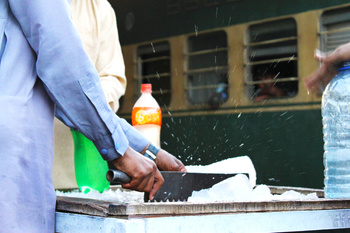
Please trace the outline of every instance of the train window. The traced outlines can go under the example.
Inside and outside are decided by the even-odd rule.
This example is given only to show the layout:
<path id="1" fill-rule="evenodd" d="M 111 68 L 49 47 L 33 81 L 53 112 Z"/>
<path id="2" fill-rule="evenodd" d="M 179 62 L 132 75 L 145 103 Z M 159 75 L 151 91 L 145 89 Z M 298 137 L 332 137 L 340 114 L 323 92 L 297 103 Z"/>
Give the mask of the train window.
<path id="1" fill-rule="evenodd" d="M 187 84 L 186 89 L 189 102 L 193 105 L 200 104 L 208 105 L 215 108 L 227 100 L 228 96 L 228 59 L 227 36 L 224 31 L 218 31 L 209 33 L 195 35 L 188 38 L 187 45 L 187 53 L 185 54 L 186 68 L 185 72 L 187 80 Z"/>
<path id="2" fill-rule="evenodd" d="M 337 47 L 342 44 L 348 43 L 350 40 L 350 7 L 326 11 L 323 13 L 320 19 L 321 23 L 320 24 L 321 28 L 320 29 L 320 41 L 321 51 L 326 53 L 333 51 Z"/>
<path id="3" fill-rule="evenodd" d="M 151 44 L 138 47 L 137 54 L 137 77 L 136 77 L 138 85 L 136 85 L 136 90 L 137 96 L 139 96 L 141 83 L 151 83 L 153 89 L 152 94 L 157 101 L 161 107 L 165 107 L 169 106 L 171 98 L 171 85 L 170 62 L 170 47 L 168 42 L 163 42 L 159 43 Z"/>
<path id="4" fill-rule="evenodd" d="M 281 20 L 251 25 L 248 29 L 246 35 L 247 37 L 245 46 L 246 58 L 245 63 L 247 75 L 245 81 L 247 95 L 254 101 L 261 101 L 272 98 L 286 98 L 295 96 L 298 92 L 297 47 L 297 34 L 296 23 L 294 19 L 285 19 Z"/>

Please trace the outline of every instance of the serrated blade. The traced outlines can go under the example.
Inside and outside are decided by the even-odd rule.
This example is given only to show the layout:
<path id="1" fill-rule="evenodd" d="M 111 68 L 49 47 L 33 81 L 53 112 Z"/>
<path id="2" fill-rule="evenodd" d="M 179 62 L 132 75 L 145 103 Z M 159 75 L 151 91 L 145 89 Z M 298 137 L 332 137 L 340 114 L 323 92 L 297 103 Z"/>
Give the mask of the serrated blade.
<path id="1" fill-rule="evenodd" d="M 214 185 L 226 179 L 234 176 L 239 173 L 205 173 L 183 172 L 161 171 L 164 181 L 163 185 L 157 193 L 152 201 L 158 201 L 156 202 L 165 201 L 186 201 L 191 196 L 193 191 L 201 191 L 199 190 L 210 188 Z M 149 193 L 145 193 L 144 197 L 144 201 L 147 202 L 149 201 Z M 243 174 L 248 175 L 249 174 Z"/>

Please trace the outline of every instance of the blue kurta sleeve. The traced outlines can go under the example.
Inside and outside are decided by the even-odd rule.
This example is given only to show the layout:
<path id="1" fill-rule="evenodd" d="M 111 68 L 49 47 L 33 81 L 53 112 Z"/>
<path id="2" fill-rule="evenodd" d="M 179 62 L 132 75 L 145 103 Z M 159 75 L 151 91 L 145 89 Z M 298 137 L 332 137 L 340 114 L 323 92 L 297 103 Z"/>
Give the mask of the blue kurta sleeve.
<path id="1" fill-rule="evenodd" d="M 70 16 L 69 2 L 65 0 L 9 0 L 11 10 L 17 19 L 27 40 L 37 55 L 36 70 L 39 77 L 44 84 L 47 92 L 56 105 L 57 109 L 58 117 L 63 120 L 70 126 L 78 130 L 91 140 L 92 140 L 104 159 L 108 160 L 112 160 L 123 154 L 129 145 L 128 138 L 132 139 L 139 138 L 139 144 L 130 146 L 135 148 L 145 146 L 148 141 L 138 134 L 130 133 L 131 125 L 127 126 L 124 121 L 114 114 L 108 105 L 103 93 L 97 72 L 84 51 L 77 31 L 72 22 Z"/>

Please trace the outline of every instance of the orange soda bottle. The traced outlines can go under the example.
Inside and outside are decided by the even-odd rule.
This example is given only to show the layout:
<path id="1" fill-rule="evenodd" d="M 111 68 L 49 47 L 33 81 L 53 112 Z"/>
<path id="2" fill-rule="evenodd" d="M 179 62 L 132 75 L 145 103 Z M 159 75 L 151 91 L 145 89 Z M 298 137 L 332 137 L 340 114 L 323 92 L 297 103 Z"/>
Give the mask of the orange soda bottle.
<path id="1" fill-rule="evenodd" d="M 141 95 L 134 105 L 132 112 L 132 125 L 143 135 L 150 140 L 152 144 L 160 148 L 160 134 L 162 119 L 162 114 L 159 105 L 152 95 L 151 96 L 152 90 L 152 84 L 141 84 Z"/>

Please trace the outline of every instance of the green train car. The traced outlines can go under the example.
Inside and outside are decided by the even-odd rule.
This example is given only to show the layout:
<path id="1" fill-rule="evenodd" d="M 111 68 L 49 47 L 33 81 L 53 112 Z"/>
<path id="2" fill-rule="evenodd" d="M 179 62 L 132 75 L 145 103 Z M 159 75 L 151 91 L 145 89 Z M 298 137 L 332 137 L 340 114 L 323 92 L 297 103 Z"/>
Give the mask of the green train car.
<path id="1" fill-rule="evenodd" d="M 162 107 L 163 117 L 161 136 L 161 146 L 178 157 L 187 165 L 204 165 L 230 158 L 245 155 L 250 157 L 256 169 L 258 184 L 323 188 L 323 148 L 321 106 L 322 90 L 315 94 L 308 94 L 301 80 L 318 68 L 319 64 L 314 58 L 315 48 L 325 52 L 331 51 L 340 44 L 350 41 L 350 1 L 338 0 L 164 0 L 141 1 L 109 0 L 117 14 L 119 31 L 125 62 L 128 84 L 118 115 L 130 120 L 132 107 L 139 95 L 141 82 L 150 82 L 153 86 L 153 95 Z M 271 94 L 259 99 L 264 85 L 280 90 L 280 94 L 276 95 Z M 263 78 L 268 73 L 271 78 Z"/>

